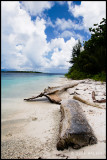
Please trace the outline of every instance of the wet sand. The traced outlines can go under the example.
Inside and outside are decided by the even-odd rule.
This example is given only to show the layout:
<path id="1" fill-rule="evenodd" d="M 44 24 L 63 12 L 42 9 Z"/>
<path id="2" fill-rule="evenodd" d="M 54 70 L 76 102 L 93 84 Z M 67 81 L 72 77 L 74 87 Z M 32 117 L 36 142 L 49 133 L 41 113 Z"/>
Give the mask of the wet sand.
<path id="1" fill-rule="evenodd" d="M 40 158 L 45 159 L 79 159 L 88 158 L 93 159 L 91 158 L 97 159 L 101 158 L 106 159 L 106 109 L 102 109 L 87 105 L 79 102 L 87 118 L 90 125 L 91 125 L 98 140 L 98 143 L 93 145 L 84 147 L 78 150 L 76 150 L 70 147 L 62 151 L 57 151 L 56 147 L 59 131 L 59 125 L 61 116 L 60 109 L 60 105 L 55 104 L 51 103 L 45 98 L 41 98 L 37 101 L 31 102 L 25 102 L 19 104 L 24 105 L 24 109 L 19 112 L 13 116 L 9 118 L 2 121 L 1 132 L 1 159 L 36 159 Z M 96 98 L 98 99 L 105 98 L 104 94 L 105 92 L 105 83 L 97 82 L 86 80 L 88 84 L 80 84 L 71 89 L 63 95 L 72 99 L 74 90 L 84 99 L 92 101 L 91 94 L 93 89 L 97 93 Z M 61 78 L 51 86 L 55 86 L 66 84 L 72 81 L 65 78 Z M 103 103 L 99 105 L 105 106 L 107 105 Z"/>

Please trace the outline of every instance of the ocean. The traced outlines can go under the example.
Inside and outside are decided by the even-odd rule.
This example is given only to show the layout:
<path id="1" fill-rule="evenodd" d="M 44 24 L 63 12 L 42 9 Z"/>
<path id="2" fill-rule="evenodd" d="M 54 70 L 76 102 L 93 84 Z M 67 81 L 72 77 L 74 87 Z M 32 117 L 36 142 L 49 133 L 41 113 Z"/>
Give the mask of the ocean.
<path id="1" fill-rule="evenodd" d="M 59 77 L 60 78 L 65 76 L 62 74 L 52 74 L 34 73 L 16 73 L 2 72 L 1 75 L 1 112 L 2 120 L 7 119 L 12 116 L 19 111 L 20 113 L 22 109 L 26 109 L 22 107 L 26 105 L 23 103 L 27 103 L 22 99 L 27 98 L 28 98 L 36 95 L 43 91 L 43 90 L 49 86 L 52 86 L 53 83 L 58 81 Z"/>

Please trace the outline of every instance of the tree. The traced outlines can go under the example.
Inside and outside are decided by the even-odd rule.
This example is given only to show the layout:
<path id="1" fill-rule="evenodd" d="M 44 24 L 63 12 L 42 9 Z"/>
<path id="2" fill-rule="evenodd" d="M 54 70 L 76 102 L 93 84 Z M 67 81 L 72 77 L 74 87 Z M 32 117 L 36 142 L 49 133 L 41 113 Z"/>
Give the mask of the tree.
<path id="1" fill-rule="evenodd" d="M 72 78 L 72 75 L 75 79 L 75 75 L 80 78 L 80 76 L 85 77 L 83 76 L 85 75 L 87 79 L 88 74 L 89 75 L 92 75 L 99 74 L 103 72 L 106 73 L 106 19 L 103 18 L 99 25 L 98 24 L 94 24 L 94 28 L 89 28 L 89 30 L 91 33 L 91 38 L 87 41 L 85 41 L 84 46 L 84 51 L 81 51 L 81 47 L 82 47 L 80 40 L 78 40 L 78 42 L 73 48 L 72 53 L 72 57 L 70 61 L 69 62 L 74 65 L 71 66 L 67 75 Z M 77 75 L 80 73 L 81 73 L 81 76 Z"/>
<path id="2" fill-rule="evenodd" d="M 100 25 L 96 24 L 93 25 L 98 27 L 94 28 L 89 28 L 89 30 L 91 33 L 91 39 L 85 42 L 84 47 L 84 49 L 88 51 L 90 55 L 93 55 L 95 57 L 97 65 L 96 63 L 97 67 L 98 65 L 99 72 L 104 71 L 106 71 L 106 20 L 104 17 L 103 19 L 100 23 Z"/>
<path id="3" fill-rule="evenodd" d="M 78 40 L 78 43 L 73 47 L 71 60 L 69 62 L 73 64 L 76 63 L 77 63 L 78 57 L 80 54 L 82 45 L 81 44 L 80 40 Z"/>

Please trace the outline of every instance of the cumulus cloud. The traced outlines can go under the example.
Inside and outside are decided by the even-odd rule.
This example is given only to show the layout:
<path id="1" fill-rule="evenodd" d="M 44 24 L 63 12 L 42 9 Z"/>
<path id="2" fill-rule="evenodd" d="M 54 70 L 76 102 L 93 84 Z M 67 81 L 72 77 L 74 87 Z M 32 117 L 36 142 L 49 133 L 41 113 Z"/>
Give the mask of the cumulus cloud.
<path id="1" fill-rule="evenodd" d="M 54 67 L 58 66 L 60 69 L 60 67 L 65 69 L 69 69 L 67 68 L 71 65 L 67 62 L 69 61 L 71 56 L 71 52 L 73 48 L 73 47 L 77 42 L 72 36 L 71 39 L 65 42 L 63 38 L 59 38 L 51 40 L 50 44 L 50 48 L 52 52 L 53 50 L 53 53 L 51 57 L 51 64 L 50 62 L 51 67 Z"/>
<path id="2" fill-rule="evenodd" d="M 66 2 L 67 1 L 55 1 L 60 5 L 64 5 Z"/>
<path id="3" fill-rule="evenodd" d="M 35 16 L 42 13 L 44 10 L 49 9 L 53 6 L 53 2 L 45 1 L 22 1 L 21 3 L 21 7 L 31 14 L 31 15 Z"/>
<path id="4" fill-rule="evenodd" d="M 45 23 L 46 23 L 44 19 L 40 19 L 38 16 L 35 21 L 31 21 L 31 18 L 26 11 L 20 8 L 20 3 L 18 2 L 2 2 L 2 63 L 3 61 L 2 67 L 4 68 L 8 68 L 23 69 L 23 66 L 26 70 L 25 65 L 26 64 L 28 64 L 30 69 L 33 68 L 34 68 L 34 64 L 37 64 L 37 66 L 41 66 L 41 64 L 45 65 L 45 62 L 47 65 L 47 61 L 43 59 L 44 53 L 46 52 L 47 48 L 46 35 L 44 31 L 45 31 Z M 37 63 L 39 60 L 39 64 Z"/>
<path id="5" fill-rule="evenodd" d="M 58 18 L 57 19 L 55 23 L 55 26 L 58 27 L 59 30 L 74 29 L 75 30 L 82 30 L 83 29 L 83 25 L 79 23 L 76 23 L 69 19 L 67 20 L 66 21 L 63 17 L 62 19 Z"/>
<path id="6" fill-rule="evenodd" d="M 17 1 L 11 2 L 2 1 L 2 57 L 1 55 L 2 61 L 2 68 L 20 70 L 30 70 L 45 71 L 45 72 L 49 70 L 54 71 L 51 69 L 68 69 L 69 65 L 68 61 L 71 55 L 71 52 L 72 48 L 76 42 L 77 41 L 73 38 L 65 42 L 63 38 L 59 38 L 53 39 L 49 42 L 47 42 L 47 36 L 45 32 L 45 31 L 47 24 L 46 20 L 37 16 L 35 20 L 36 21 L 32 21 L 30 16 L 27 11 L 23 8 L 21 8 L 21 4 Z M 49 55 L 50 53 L 51 51 L 51 55 Z"/>
<path id="7" fill-rule="evenodd" d="M 85 37 L 81 35 L 76 33 L 73 31 L 66 30 L 64 31 L 60 34 L 60 37 L 65 38 L 71 38 L 72 37 L 76 39 L 80 39 L 81 43 L 85 38 Z"/>
<path id="8" fill-rule="evenodd" d="M 73 5 L 73 2 L 68 2 L 69 11 L 76 17 L 82 16 L 83 18 L 83 25 L 86 30 L 88 30 L 88 28 L 94 26 L 92 25 L 100 22 L 101 22 L 102 18 L 105 18 L 106 16 L 106 1 L 81 1 L 81 5 Z"/>

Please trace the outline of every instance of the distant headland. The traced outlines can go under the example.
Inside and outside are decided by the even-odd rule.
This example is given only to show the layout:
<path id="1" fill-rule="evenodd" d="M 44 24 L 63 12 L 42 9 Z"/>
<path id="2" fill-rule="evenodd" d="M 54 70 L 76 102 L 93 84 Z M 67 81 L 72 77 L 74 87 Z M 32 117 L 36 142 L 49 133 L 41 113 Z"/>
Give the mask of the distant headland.
<path id="1" fill-rule="evenodd" d="M 65 73 L 47 73 L 43 72 L 31 71 L 13 71 L 1 70 L 1 73 L 37 73 L 44 74 L 48 74 L 52 75 L 50 74 L 55 75 L 65 75 Z"/>
<path id="2" fill-rule="evenodd" d="M 31 71 L 2 71 L 0 72 L 4 72 L 7 73 L 5 72 L 14 73 L 43 73 L 43 72 Z"/>

